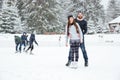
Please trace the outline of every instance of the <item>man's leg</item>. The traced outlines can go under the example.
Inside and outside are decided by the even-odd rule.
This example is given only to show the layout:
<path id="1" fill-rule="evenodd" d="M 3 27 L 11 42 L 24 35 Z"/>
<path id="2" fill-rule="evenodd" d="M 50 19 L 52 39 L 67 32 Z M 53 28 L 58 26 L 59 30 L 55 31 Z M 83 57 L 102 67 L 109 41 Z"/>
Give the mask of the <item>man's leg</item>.
<path id="1" fill-rule="evenodd" d="M 88 66 L 88 60 L 87 51 L 86 53 L 84 42 L 80 44 L 80 47 L 82 51 L 85 63 L 85 66 Z"/>
<path id="2" fill-rule="evenodd" d="M 24 46 L 23 51 L 25 51 L 26 45 L 25 40 L 23 43 Z"/>
<path id="3" fill-rule="evenodd" d="M 19 48 L 20 53 L 21 53 L 22 43 L 18 44 L 20 45 Z"/>
<path id="4" fill-rule="evenodd" d="M 16 47 L 16 54 L 18 51 L 18 46 L 19 44 L 17 42 Z"/>
<path id="5" fill-rule="evenodd" d="M 31 44 L 26 51 L 24 52 L 26 52 L 31 48 Z"/>
<path id="6" fill-rule="evenodd" d="M 33 54 L 32 51 L 34 48 L 33 44 L 32 43 L 31 48 L 30 54 Z"/>

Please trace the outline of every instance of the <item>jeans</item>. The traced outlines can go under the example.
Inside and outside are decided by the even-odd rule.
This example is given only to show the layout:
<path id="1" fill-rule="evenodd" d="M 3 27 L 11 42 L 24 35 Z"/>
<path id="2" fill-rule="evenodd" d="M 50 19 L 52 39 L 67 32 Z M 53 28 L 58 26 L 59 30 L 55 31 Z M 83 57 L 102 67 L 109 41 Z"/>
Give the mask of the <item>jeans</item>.
<path id="1" fill-rule="evenodd" d="M 26 46 L 26 42 L 24 41 L 22 41 L 20 45 L 20 51 L 21 53 L 22 46 L 23 44 L 24 48 L 23 50 L 25 50 Z"/>
<path id="2" fill-rule="evenodd" d="M 29 51 L 27 50 L 31 49 L 31 52 L 34 48 L 34 46 L 35 45 L 31 44 L 30 45 L 26 51 Z"/>
<path id="3" fill-rule="evenodd" d="M 20 45 L 20 43 L 16 43 L 16 52 L 20 51 L 20 47 L 19 47 Z M 19 48 L 19 49 L 18 51 L 18 46 Z"/>
<path id="4" fill-rule="evenodd" d="M 80 47 L 83 54 L 84 61 L 87 62 L 88 62 L 88 58 L 87 53 L 85 47 L 84 35 L 83 37 L 83 43 L 80 44 Z"/>

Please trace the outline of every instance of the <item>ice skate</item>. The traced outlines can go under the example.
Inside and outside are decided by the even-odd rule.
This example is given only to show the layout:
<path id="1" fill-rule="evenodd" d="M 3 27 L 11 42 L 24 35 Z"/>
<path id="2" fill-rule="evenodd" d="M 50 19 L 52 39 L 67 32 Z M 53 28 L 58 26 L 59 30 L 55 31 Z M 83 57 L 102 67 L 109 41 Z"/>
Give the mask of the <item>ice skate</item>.
<path id="1" fill-rule="evenodd" d="M 17 53 L 18 53 L 18 51 L 14 52 Z"/>
<path id="2" fill-rule="evenodd" d="M 77 69 L 78 67 L 78 62 L 74 62 L 74 69 Z"/>
<path id="3" fill-rule="evenodd" d="M 88 62 L 85 62 L 84 66 L 87 67 L 88 67 Z"/>
<path id="4" fill-rule="evenodd" d="M 78 67 L 77 62 L 71 62 L 70 67 L 70 68 L 75 69 L 79 68 Z"/>
<path id="5" fill-rule="evenodd" d="M 30 55 L 35 55 L 31 52 L 33 51 L 30 51 Z"/>
<path id="6" fill-rule="evenodd" d="M 71 62 L 70 59 L 66 64 L 66 66 L 70 66 Z"/>
<path id="7" fill-rule="evenodd" d="M 26 51 L 25 49 L 25 53 L 28 53 L 27 49 Z"/>

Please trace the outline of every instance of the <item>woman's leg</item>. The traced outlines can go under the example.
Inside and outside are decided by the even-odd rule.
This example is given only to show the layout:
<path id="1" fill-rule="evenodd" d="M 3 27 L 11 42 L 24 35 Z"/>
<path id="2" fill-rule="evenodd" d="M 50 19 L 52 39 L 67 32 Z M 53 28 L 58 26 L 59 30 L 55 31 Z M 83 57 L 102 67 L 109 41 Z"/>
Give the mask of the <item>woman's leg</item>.
<path id="1" fill-rule="evenodd" d="M 74 62 L 74 48 L 73 44 L 74 46 L 74 41 L 70 40 L 70 48 L 68 58 L 68 63 L 67 61 L 66 66 L 69 66 L 70 65 L 73 60 Z"/>
<path id="2" fill-rule="evenodd" d="M 80 40 L 77 40 L 75 43 L 75 61 L 78 62 L 79 56 L 79 48 Z"/>

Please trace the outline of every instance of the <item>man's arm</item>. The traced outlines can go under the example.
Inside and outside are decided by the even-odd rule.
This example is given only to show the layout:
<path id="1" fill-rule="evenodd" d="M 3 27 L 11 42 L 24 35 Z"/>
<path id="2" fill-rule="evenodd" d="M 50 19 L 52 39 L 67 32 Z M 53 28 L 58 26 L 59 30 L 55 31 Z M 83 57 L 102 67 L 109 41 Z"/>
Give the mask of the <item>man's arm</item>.
<path id="1" fill-rule="evenodd" d="M 84 27 L 83 34 L 86 34 L 87 32 L 87 22 L 85 20 Z"/>

